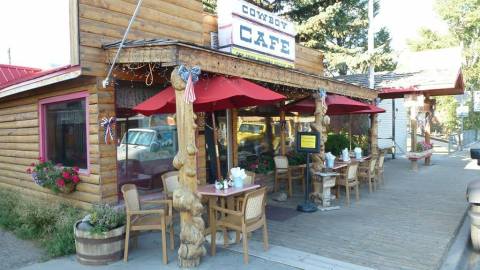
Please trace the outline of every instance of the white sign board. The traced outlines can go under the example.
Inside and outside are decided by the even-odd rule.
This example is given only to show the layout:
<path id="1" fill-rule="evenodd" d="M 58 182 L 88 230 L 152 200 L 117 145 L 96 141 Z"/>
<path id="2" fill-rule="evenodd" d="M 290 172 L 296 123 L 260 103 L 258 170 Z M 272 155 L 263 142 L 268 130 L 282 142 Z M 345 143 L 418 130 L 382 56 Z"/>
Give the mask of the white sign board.
<path id="1" fill-rule="evenodd" d="M 217 4 L 219 49 L 223 51 L 229 52 L 236 55 L 287 67 L 293 67 L 295 59 L 295 34 L 294 24 L 254 5 L 241 0 L 218 0 Z"/>
<path id="2" fill-rule="evenodd" d="M 480 91 L 474 91 L 473 94 L 473 111 L 476 112 L 480 112 Z"/>
<path id="3" fill-rule="evenodd" d="M 456 113 L 457 117 L 468 117 L 469 110 L 468 106 L 459 106 L 458 108 L 457 106 Z"/>

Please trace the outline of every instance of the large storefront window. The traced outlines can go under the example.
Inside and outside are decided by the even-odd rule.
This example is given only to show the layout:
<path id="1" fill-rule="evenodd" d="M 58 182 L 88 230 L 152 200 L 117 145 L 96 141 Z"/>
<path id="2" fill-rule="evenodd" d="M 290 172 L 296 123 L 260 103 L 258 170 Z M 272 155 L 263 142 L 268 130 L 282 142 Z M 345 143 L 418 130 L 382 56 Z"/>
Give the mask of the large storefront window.
<path id="1" fill-rule="evenodd" d="M 40 101 L 41 138 L 41 156 L 56 163 L 71 167 L 76 166 L 82 169 L 88 169 L 87 125 L 86 106 L 86 98 L 88 94 L 83 92 L 47 99 Z"/>

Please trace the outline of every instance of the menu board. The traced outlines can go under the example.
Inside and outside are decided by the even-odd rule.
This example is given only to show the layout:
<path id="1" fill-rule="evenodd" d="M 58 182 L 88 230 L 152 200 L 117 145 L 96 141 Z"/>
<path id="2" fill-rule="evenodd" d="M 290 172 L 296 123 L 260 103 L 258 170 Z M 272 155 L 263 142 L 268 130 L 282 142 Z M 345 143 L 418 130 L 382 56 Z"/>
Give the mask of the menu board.
<path id="1" fill-rule="evenodd" d="M 318 153 L 320 150 L 320 134 L 316 132 L 297 132 L 296 140 L 297 146 L 297 151 L 299 152 L 314 153 Z"/>

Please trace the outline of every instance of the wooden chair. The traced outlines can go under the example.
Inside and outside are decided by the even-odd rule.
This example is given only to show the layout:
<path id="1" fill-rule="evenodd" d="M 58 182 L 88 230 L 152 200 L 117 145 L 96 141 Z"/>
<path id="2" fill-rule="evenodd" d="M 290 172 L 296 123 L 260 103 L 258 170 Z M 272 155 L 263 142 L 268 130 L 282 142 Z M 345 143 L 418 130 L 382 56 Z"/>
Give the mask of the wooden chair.
<path id="1" fill-rule="evenodd" d="M 238 243 L 240 239 L 240 232 L 242 233 L 242 237 L 244 257 L 244 263 L 248 264 L 249 259 L 248 250 L 248 233 L 263 227 L 263 235 L 264 249 L 268 251 L 268 235 L 265 211 L 266 201 L 266 187 L 245 194 L 244 201 L 245 202 L 240 211 L 236 211 L 216 206 L 213 206 L 215 218 L 213 219 L 212 231 L 216 232 L 217 226 L 227 229 L 231 229 L 236 231 L 236 243 Z M 215 237 L 212 237 L 211 243 L 212 255 L 215 255 L 216 249 Z M 225 245 L 228 245 L 228 241 L 224 241 Z M 217 212 L 221 214 L 217 216 Z M 218 216 L 220 219 L 217 221 Z"/>
<path id="2" fill-rule="evenodd" d="M 254 184 L 255 182 L 255 176 L 256 176 L 255 172 L 247 171 L 245 171 L 245 172 L 247 176 L 244 180 L 244 185 Z M 240 195 L 242 196 L 236 196 L 235 199 L 235 205 L 237 210 L 240 210 L 243 204 L 244 195 Z"/>
<path id="3" fill-rule="evenodd" d="M 379 156 L 377 164 L 376 172 L 377 176 L 377 179 L 379 183 L 384 184 L 384 162 L 385 154 L 383 153 L 382 152 Z"/>
<path id="4" fill-rule="evenodd" d="M 372 182 L 374 190 L 376 190 L 376 177 L 375 172 L 377 159 L 373 157 L 369 160 L 367 160 L 359 167 L 358 174 L 358 179 L 362 182 L 367 182 L 369 186 L 369 191 L 371 194 L 372 190 Z"/>
<path id="5" fill-rule="evenodd" d="M 174 250 L 174 231 L 172 217 L 172 200 L 160 200 L 143 202 L 143 204 L 160 205 L 167 206 L 163 209 L 154 209 L 142 210 L 139 199 L 137 188 L 134 184 L 125 184 L 121 188 L 125 202 L 126 212 L 126 234 L 125 238 L 124 261 L 127 262 L 128 258 L 128 253 L 130 233 L 136 231 L 142 231 L 161 230 L 162 240 L 162 256 L 164 264 L 168 264 L 166 242 L 166 236 L 167 226 L 170 230 L 170 249 Z"/>
<path id="6" fill-rule="evenodd" d="M 274 191 L 277 192 L 279 187 L 280 180 L 286 180 L 288 187 L 288 196 L 292 198 L 292 180 L 300 180 L 302 183 L 303 192 L 305 189 L 304 172 L 305 166 L 289 166 L 288 162 L 288 158 L 285 156 L 274 156 L 275 168 L 275 178 Z"/>
<path id="7" fill-rule="evenodd" d="M 163 184 L 164 192 L 168 199 L 173 199 L 173 191 L 179 187 L 180 186 L 179 179 L 179 172 L 177 171 L 172 171 L 162 174 L 161 176 Z"/>
<path id="8" fill-rule="evenodd" d="M 352 163 L 347 166 L 345 173 L 341 173 L 336 182 L 337 186 L 337 198 L 341 198 L 339 192 L 340 186 L 344 186 L 346 191 L 346 205 L 349 206 L 350 204 L 350 190 L 351 188 L 355 188 L 355 193 L 357 202 L 359 199 L 359 186 L 358 175 L 357 175 L 359 164 L 357 163 Z"/>

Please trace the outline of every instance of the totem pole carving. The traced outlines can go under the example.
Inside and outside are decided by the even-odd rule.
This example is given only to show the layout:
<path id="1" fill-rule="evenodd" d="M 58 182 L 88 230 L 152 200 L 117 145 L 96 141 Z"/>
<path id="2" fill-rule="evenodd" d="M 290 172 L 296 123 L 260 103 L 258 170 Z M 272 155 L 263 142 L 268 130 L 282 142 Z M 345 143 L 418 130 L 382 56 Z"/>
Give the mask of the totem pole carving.
<path id="1" fill-rule="evenodd" d="M 318 153 L 312 154 L 312 169 L 315 171 L 323 171 L 325 164 L 325 143 L 327 139 L 327 127 L 330 123 L 330 118 L 326 114 L 328 108 L 326 102 L 326 90 L 322 90 L 318 93 L 314 94 L 315 102 L 315 122 L 311 123 L 311 127 L 312 131 L 321 133 L 320 134 L 321 139 L 320 144 L 320 152 Z"/>

